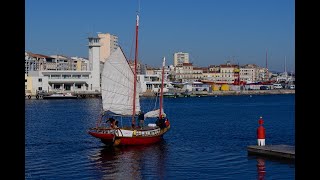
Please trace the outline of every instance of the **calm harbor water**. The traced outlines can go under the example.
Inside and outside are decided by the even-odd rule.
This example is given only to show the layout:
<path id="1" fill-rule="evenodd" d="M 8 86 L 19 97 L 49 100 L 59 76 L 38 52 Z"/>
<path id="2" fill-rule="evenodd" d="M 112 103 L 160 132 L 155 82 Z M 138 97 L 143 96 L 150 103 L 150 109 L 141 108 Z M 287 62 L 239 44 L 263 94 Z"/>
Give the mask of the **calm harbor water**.
<path id="1" fill-rule="evenodd" d="M 26 179 L 291 179 L 295 179 L 295 163 L 253 156 L 248 156 L 246 146 L 256 144 L 256 132 L 259 117 L 263 115 L 266 131 L 266 144 L 282 144 L 295 145 L 295 95 L 285 95 L 227 96 L 210 97 L 164 98 L 165 110 L 172 126 L 169 132 L 164 137 L 164 141 L 158 144 L 143 146 L 119 148 L 106 148 L 103 143 L 87 134 L 86 130 L 94 125 L 101 110 L 101 99 L 42 100 L 25 100 L 25 175 Z M 151 99 L 143 98 L 140 104 L 147 104 Z M 266 170 L 264 172 L 259 170 L 258 165 Z"/>

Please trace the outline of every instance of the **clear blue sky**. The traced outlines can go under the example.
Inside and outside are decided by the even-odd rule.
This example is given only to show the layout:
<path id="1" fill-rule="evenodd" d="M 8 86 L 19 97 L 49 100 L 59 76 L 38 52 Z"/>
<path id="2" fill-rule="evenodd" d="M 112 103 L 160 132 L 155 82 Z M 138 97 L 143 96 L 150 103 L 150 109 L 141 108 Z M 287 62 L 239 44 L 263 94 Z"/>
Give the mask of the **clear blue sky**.
<path id="1" fill-rule="evenodd" d="M 266 63 L 266 51 L 268 51 L 268 68 L 272 71 L 284 71 L 285 61 L 289 72 L 294 71 L 295 65 L 295 0 L 268 0 L 264 1 L 252 0 L 140 0 L 139 56 L 142 63 L 156 67 L 160 67 L 163 56 L 167 58 L 167 64 L 173 64 L 173 53 L 182 51 L 190 53 L 190 61 L 197 66 L 203 66 L 224 64 L 229 60 L 233 63 L 242 65 L 252 63 L 265 67 Z M 97 35 L 97 32 L 110 33 L 118 36 L 120 45 L 128 58 L 134 58 L 134 40 L 136 12 L 139 6 L 138 0 L 25 0 L 25 50 L 45 55 L 62 54 L 70 56 L 88 57 L 87 35 Z"/>

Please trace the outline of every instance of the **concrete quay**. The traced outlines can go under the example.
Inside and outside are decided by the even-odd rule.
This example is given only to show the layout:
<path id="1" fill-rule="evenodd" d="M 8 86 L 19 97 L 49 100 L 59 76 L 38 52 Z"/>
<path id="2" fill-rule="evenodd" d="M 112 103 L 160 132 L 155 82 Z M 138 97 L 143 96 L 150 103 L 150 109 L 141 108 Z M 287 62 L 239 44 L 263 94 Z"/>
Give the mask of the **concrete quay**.
<path id="1" fill-rule="evenodd" d="M 78 97 L 75 99 L 90 98 L 101 98 L 101 93 L 97 92 L 70 92 L 74 95 Z M 44 94 L 31 95 L 25 96 L 25 99 L 28 100 L 39 100 L 43 99 L 43 96 L 45 96 L 53 94 L 54 93 L 42 93 Z"/>
<path id="2" fill-rule="evenodd" d="M 252 145 L 247 147 L 248 154 L 251 154 L 264 156 L 277 158 L 281 158 L 293 160 L 295 159 L 295 146 L 281 144 L 279 145 L 270 145 L 262 146 Z"/>

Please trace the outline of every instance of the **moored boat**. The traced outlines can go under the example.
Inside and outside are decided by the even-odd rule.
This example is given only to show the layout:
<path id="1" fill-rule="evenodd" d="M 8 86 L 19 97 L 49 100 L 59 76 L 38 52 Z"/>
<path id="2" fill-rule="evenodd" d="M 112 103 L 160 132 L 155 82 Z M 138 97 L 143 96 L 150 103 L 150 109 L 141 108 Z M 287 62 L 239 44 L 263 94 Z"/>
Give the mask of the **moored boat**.
<path id="1" fill-rule="evenodd" d="M 58 93 L 54 93 L 50 95 L 45 95 L 44 94 L 43 99 L 75 99 L 78 97 L 74 95 L 73 95 L 70 93 L 56 92 Z"/>

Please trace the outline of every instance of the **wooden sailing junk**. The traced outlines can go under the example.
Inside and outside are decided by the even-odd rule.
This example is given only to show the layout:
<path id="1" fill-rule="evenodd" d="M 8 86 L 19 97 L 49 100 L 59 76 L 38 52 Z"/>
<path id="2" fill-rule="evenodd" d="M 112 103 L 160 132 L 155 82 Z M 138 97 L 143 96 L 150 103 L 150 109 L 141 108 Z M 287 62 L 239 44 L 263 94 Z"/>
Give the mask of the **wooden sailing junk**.
<path id="1" fill-rule="evenodd" d="M 137 67 L 138 45 L 138 38 L 139 16 L 137 13 L 136 24 L 136 44 L 134 66 L 134 72 L 130 67 L 121 48 L 119 47 L 111 54 L 105 62 L 102 74 L 102 80 L 101 87 L 103 112 L 95 127 L 88 130 L 88 133 L 94 137 L 100 139 L 104 144 L 113 146 L 130 145 L 140 145 L 156 143 L 162 140 L 164 135 L 170 128 L 170 124 L 163 109 L 163 86 L 164 74 L 165 58 L 163 59 L 162 74 L 162 81 L 160 91 L 160 104 L 158 109 L 145 113 L 144 118 L 157 118 L 156 123 L 150 123 L 144 126 L 138 125 L 136 123 L 136 118 L 141 112 L 139 95 L 138 91 L 139 87 L 137 83 Z M 130 119 L 131 117 L 131 125 L 123 125 L 123 121 Z M 110 125 L 104 123 L 107 119 L 111 121 Z M 121 124 L 116 125 L 116 121 Z"/>

